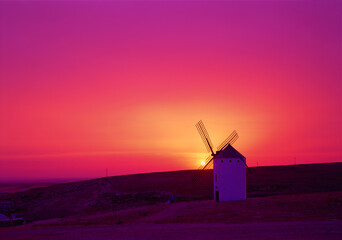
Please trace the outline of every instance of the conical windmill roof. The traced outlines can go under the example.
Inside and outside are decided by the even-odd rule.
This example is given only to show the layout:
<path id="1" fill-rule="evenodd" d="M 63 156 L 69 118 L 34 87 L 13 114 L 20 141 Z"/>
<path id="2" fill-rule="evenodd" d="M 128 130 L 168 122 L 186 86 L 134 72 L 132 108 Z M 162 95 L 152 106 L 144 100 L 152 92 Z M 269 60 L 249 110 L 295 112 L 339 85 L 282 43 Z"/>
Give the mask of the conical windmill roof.
<path id="1" fill-rule="evenodd" d="M 216 155 L 215 158 L 246 158 L 240 153 L 233 147 L 229 144 L 229 145 Z"/>

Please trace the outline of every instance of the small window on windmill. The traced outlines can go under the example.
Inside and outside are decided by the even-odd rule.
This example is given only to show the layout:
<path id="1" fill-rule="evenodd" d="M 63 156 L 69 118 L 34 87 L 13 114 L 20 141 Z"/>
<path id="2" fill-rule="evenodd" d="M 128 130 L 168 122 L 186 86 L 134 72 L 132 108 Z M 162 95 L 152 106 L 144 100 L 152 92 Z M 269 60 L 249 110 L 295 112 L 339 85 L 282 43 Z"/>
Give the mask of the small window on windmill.
<path id="1" fill-rule="evenodd" d="M 223 163 L 223 160 L 221 160 L 221 163 Z"/>
<path id="2" fill-rule="evenodd" d="M 232 161 L 233 160 L 229 160 L 230 164 Z"/>
<path id="3" fill-rule="evenodd" d="M 239 162 L 239 160 L 236 161 Z"/>

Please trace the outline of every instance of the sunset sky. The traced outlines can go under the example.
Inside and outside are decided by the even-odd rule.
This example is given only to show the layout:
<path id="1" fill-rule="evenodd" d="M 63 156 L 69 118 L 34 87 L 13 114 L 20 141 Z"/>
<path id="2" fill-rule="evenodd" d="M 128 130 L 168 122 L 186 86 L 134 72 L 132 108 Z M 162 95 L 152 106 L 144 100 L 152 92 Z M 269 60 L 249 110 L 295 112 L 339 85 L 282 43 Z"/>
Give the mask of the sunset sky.
<path id="1" fill-rule="evenodd" d="M 196 169 L 207 156 L 206 150 L 194 124 L 202 119 L 216 147 L 235 129 L 240 137 L 233 146 L 247 158 L 249 166 L 296 164 L 342 161 L 342 2 L 325 0 L 255 1 L 4 1 L 0 1 L 0 181 L 28 179 L 67 178 L 89 178 L 105 176 L 107 167 L 109 175 L 189 169 Z"/>

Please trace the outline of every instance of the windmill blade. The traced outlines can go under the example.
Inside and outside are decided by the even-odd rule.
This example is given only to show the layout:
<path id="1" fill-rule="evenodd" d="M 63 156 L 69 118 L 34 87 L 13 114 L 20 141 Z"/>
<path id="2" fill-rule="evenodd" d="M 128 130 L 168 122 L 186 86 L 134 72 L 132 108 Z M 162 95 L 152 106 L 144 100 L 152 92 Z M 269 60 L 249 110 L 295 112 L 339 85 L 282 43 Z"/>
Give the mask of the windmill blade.
<path id="1" fill-rule="evenodd" d="M 239 136 L 238 135 L 236 131 L 234 130 L 219 146 L 217 149 L 217 151 L 221 151 L 230 144 L 231 145 L 237 140 Z"/>
<path id="2" fill-rule="evenodd" d="M 200 120 L 196 125 L 197 129 L 201 136 L 203 141 L 205 144 L 208 151 L 209 152 L 213 154 L 214 154 L 213 149 L 213 145 L 210 138 L 208 133 L 202 121 Z"/>
<path id="3" fill-rule="evenodd" d="M 200 166 L 198 169 L 201 170 L 209 169 L 212 165 L 213 163 L 213 156 L 211 155 L 209 155 L 205 161 L 204 160 L 205 164 Z"/>
<path id="4" fill-rule="evenodd" d="M 198 122 L 196 125 L 195 125 L 203 141 L 203 143 L 204 143 L 207 150 L 207 151 L 211 153 L 211 150 L 208 142 L 204 134 L 204 133 L 201 128 Z"/>
<path id="5" fill-rule="evenodd" d="M 192 182 L 195 184 L 201 177 L 202 175 L 203 177 L 203 170 L 208 170 L 213 164 L 213 158 L 215 158 L 211 155 L 210 154 L 204 162 L 206 163 L 204 165 L 200 165 L 200 166 L 197 171 L 196 171 L 192 177 Z"/>
<path id="6" fill-rule="evenodd" d="M 213 165 L 213 158 L 212 161 L 211 159 L 203 169 L 204 170 L 211 169 L 211 168 Z"/>
<path id="7" fill-rule="evenodd" d="M 204 143 L 206 147 L 207 151 L 213 155 L 214 155 L 213 146 L 213 145 L 210 138 L 208 133 L 202 121 L 201 120 L 195 125 Z"/>
<path id="8" fill-rule="evenodd" d="M 238 136 L 237 132 L 234 130 L 219 146 L 217 149 L 217 151 L 221 151 L 222 150 L 227 146 L 229 145 L 227 144 L 231 144 L 231 145 L 237 140 Z"/>

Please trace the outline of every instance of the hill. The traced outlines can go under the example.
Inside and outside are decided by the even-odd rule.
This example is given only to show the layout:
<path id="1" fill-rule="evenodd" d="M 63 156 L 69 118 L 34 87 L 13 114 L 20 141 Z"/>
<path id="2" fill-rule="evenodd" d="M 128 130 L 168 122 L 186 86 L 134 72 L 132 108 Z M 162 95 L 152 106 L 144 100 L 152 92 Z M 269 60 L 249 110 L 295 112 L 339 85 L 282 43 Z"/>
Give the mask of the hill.
<path id="1" fill-rule="evenodd" d="M 80 219 L 88 219 L 83 222 L 88 224 L 105 223 L 108 213 L 111 223 L 114 219 L 120 224 L 124 218 L 125 223 L 143 217 L 154 215 L 150 220 L 156 222 L 176 222 L 181 220 L 170 213 L 183 212 L 192 205 L 201 209 L 194 215 L 210 222 L 210 212 L 224 212 L 233 206 L 237 209 L 249 208 L 250 204 L 257 206 L 267 203 L 273 209 L 268 220 L 272 219 L 274 211 L 284 215 L 288 211 L 296 211 L 300 205 L 304 212 L 307 207 L 316 208 L 322 204 L 327 207 L 326 212 L 317 215 L 328 215 L 342 204 L 342 163 L 329 163 L 327 164 L 318 164 L 283 166 L 257 167 L 252 168 L 253 174 L 247 174 L 247 195 L 250 200 L 243 202 L 236 202 L 229 205 L 220 205 L 218 209 L 213 201 L 204 201 L 211 200 L 213 195 L 212 170 L 202 171 L 200 176 L 194 183 L 193 178 L 199 172 L 195 170 L 140 174 L 110 177 L 78 182 L 67 183 L 27 190 L 23 192 L 7 194 L 0 196 L 0 200 L 9 200 L 13 201 L 17 211 L 21 211 L 29 222 L 40 220 L 57 218 L 66 219 L 63 224 L 68 222 L 73 224 L 82 222 Z M 173 206 L 185 206 L 171 210 L 169 215 L 167 209 L 163 204 L 169 200 L 173 194 L 179 203 Z M 229 220 L 241 221 L 251 215 L 258 215 L 244 210 L 234 217 L 230 216 Z M 294 203 L 293 208 L 278 210 L 277 204 L 283 205 L 287 203 Z M 194 217 L 190 210 L 187 217 L 183 216 L 182 221 L 194 221 Z M 202 203 L 190 204 L 186 202 L 200 199 Z M 221 218 L 214 217 L 213 221 Z M 119 217 L 112 217 L 117 213 Z M 310 212 L 309 217 L 315 215 Z M 335 214 L 333 218 L 339 217 Z"/>

